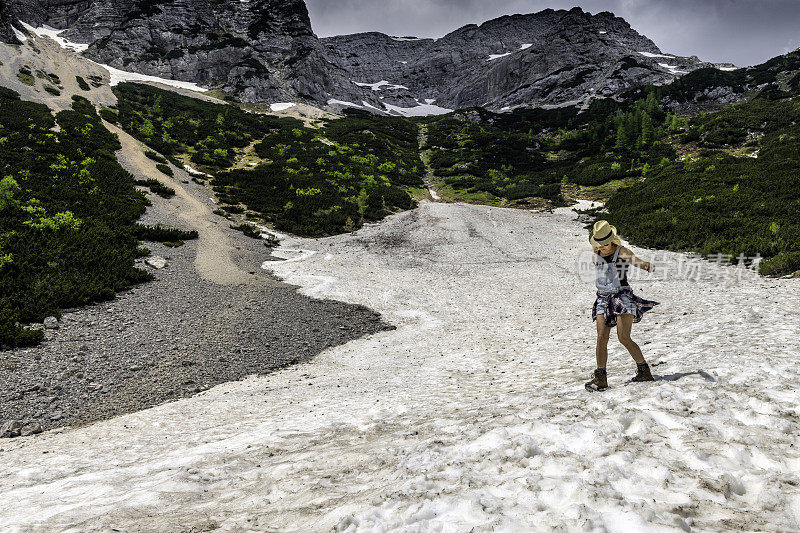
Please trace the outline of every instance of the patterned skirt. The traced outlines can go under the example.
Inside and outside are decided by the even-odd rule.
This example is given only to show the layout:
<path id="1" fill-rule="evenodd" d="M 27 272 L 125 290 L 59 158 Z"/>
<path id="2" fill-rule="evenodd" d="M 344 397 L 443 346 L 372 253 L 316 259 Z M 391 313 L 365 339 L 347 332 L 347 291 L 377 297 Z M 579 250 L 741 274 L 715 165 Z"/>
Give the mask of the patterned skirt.
<path id="1" fill-rule="evenodd" d="M 622 314 L 630 314 L 634 315 L 633 323 L 638 323 L 641 319 L 644 313 L 650 310 L 655 306 L 661 304 L 658 302 L 647 300 L 635 295 L 630 287 L 624 287 L 619 292 L 611 294 L 606 294 L 596 293 L 597 298 L 594 303 L 592 313 L 592 322 L 599 315 L 604 315 L 606 327 L 615 327 L 617 322 L 616 316 Z"/>

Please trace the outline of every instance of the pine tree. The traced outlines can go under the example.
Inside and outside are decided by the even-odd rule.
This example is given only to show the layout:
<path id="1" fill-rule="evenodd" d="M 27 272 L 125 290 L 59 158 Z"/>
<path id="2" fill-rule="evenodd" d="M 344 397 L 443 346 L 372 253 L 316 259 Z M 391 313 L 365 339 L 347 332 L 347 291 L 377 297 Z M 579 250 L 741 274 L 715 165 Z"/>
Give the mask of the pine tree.
<path id="1" fill-rule="evenodd" d="M 642 132 L 640 138 L 642 146 L 650 146 L 655 138 L 655 132 L 652 119 L 649 114 L 644 114 L 642 118 Z"/>

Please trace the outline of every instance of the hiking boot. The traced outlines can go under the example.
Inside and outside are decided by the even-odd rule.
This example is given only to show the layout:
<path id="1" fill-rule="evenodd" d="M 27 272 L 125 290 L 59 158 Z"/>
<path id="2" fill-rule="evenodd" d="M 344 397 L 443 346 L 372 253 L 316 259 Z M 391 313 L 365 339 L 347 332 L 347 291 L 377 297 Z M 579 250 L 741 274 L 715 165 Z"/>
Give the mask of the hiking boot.
<path id="1" fill-rule="evenodd" d="M 585 384 L 585 388 L 590 391 L 605 391 L 608 387 L 607 378 L 607 374 L 605 369 L 595 369 L 593 375 L 593 379 Z"/>
<path id="2" fill-rule="evenodd" d="M 637 374 L 633 377 L 631 381 L 636 382 L 648 382 L 655 381 L 651 373 L 649 366 L 647 362 L 642 363 L 637 365 Z"/>

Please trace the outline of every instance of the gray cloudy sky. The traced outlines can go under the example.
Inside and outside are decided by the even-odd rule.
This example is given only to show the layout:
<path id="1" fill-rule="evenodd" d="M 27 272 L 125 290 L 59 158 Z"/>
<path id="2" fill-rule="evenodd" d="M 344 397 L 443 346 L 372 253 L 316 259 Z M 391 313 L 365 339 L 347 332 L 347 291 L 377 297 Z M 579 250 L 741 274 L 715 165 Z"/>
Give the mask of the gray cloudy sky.
<path id="1" fill-rule="evenodd" d="M 650 38 L 665 52 L 686 56 L 695 55 L 706 61 L 732 62 L 740 66 L 753 65 L 800 47 L 800 0 L 556 0 L 306 0 L 311 16 L 314 31 L 320 36 L 326 36 L 367 31 L 379 31 L 393 35 L 413 35 L 423 37 L 440 37 L 466 24 L 482 22 L 506 14 L 535 12 L 547 8 L 568 9 L 577 5 L 590 12 L 610 11 L 624 18 L 640 33 Z"/>

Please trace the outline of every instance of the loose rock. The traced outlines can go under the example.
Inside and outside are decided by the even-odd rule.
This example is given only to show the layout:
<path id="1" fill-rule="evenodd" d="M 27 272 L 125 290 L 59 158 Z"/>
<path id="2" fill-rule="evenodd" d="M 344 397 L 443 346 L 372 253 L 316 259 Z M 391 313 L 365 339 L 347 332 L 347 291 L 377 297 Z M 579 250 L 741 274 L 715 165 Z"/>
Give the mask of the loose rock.
<path id="1" fill-rule="evenodd" d="M 26 425 L 21 429 L 20 436 L 28 436 L 36 434 L 42 433 L 43 429 L 39 423 L 34 423 L 32 424 Z"/>
<path id="2" fill-rule="evenodd" d="M 148 266 L 158 270 L 163 269 L 168 265 L 167 260 L 159 256 L 154 256 L 146 259 L 145 262 Z"/>
<path id="3" fill-rule="evenodd" d="M 21 430 L 23 426 L 22 421 L 9 421 L 5 423 L 0 428 L 0 438 L 12 438 L 20 436 Z"/>

